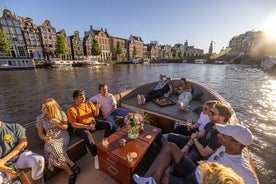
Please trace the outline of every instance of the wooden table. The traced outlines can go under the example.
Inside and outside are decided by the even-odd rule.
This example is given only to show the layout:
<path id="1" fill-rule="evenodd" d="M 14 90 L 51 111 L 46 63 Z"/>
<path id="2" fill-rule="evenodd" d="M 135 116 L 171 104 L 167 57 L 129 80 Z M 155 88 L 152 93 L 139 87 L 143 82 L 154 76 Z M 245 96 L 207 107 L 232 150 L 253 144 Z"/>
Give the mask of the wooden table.
<path id="1" fill-rule="evenodd" d="M 114 178 L 121 183 L 127 183 L 125 184 L 133 183 L 132 178 L 132 174 L 136 173 L 140 175 L 144 175 L 160 151 L 161 147 L 161 129 L 152 126 L 148 124 L 145 124 L 144 131 L 139 133 L 139 138 L 132 140 L 128 138 L 127 130 L 127 126 L 125 126 L 108 137 L 108 145 L 105 146 L 100 143 L 98 145 L 98 152 L 100 167 L 100 169 Z M 127 159 L 127 152 L 137 152 L 137 158 L 135 158 L 130 163 Z M 126 144 L 122 147 L 120 146 L 119 141 L 122 138 L 126 139 Z M 150 139 L 148 135 L 152 136 Z"/>

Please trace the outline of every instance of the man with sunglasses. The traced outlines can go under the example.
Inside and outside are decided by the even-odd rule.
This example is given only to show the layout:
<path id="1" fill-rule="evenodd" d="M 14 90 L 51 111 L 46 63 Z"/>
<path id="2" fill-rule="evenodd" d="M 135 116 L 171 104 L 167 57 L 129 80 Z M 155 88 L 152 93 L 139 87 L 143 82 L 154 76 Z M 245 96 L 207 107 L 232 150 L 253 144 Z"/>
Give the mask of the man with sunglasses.
<path id="1" fill-rule="evenodd" d="M 239 124 L 230 124 L 224 125 L 216 124 L 216 127 L 219 133 L 218 138 L 222 145 L 220 149 L 210 156 L 208 162 L 217 162 L 225 166 L 231 168 L 240 176 L 241 176 L 246 184 L 259 184 L 258 180 L 243 150 L 245 146 L 248 146 L 253 143 L 253 135 L 249 129 Z M 158 162 L 156 169 L 152 177 L 147 178 L 143 177 L 139 177 L 136 173 L 133 176 L 134 181 L 138 184 L 150 184 L 163 183 L 174 184 L 187 183 L 192 184 L 201 183 L 202 174 L 200 171 L 200 166 L 199 166 L 183 154 L 179 148 L 173 143 L 169 142 L 164 148 L 161 153 L 159 159 L 163 162 Z M 174 162 L 173 171 L 170 173 L 166 173 L 167 168 L 170 166 L 172 160 Z M 223 155 L 221 151 L 223 151 Z"/>
<path id="2" fill-rule="evenodd" d="M 215 128 L 215 124 L 226 124 L 230 119 L 232 115 L 232 112 L 230 108 L 226 105 L 218 102 L 214 106 L 210 111 L 209 115 L 210 121 L 201 131 L 193 133 L 191 136 L 186 136 L 173 133 L 168 134 L 168 141 L 176 144 L 186 156 L 196 163 L 198 161 L 208 157 L 218 149 L 221 145 L 218 140 L 217 136 L 218 132 Z"/>

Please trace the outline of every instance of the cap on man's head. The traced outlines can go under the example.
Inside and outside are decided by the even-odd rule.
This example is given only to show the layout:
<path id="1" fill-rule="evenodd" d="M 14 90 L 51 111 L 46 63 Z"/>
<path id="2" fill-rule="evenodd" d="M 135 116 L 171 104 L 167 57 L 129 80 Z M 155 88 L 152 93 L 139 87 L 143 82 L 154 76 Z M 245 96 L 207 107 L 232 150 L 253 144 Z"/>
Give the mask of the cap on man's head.
<path id="1" fill-rule="evenodd" d="M 244 126 L 240 124 L 225 124 L 227 125 L 216 124 L 216 128 L 218 131 L 218 132 L 232 137 L 237 141 L 243 145 L 245 146 L 249 145 L 253 143 L 253 136 L 250 130 Z"/>

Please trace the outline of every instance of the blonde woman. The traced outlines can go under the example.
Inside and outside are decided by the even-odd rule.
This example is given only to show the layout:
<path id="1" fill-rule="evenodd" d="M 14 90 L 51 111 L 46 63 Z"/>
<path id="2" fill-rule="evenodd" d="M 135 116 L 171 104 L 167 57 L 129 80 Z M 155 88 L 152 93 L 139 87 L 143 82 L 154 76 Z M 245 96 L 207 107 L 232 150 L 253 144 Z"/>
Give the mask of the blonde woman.
<path id="1" fill-rule="evenodd" d="M 67 130 L 68 127 L 66 114 L 62 111 L 58 103 L 52 97 L 44 101 L 41 107 L 42 114 L 37 117 L 36 125 L 37 129 L 38 135 L 43 141 L 45 141 L 44 147 L 44 151 L 45 157 L 48 162 L 48 169 L 52 170 L 56 167 L 63 169 L 69 174 L 69 184 L 74 184 L 76 180 L 76 176 L 80 173 L 80 169 L 68 156 L 66 152 L 68 146 L 70 141 L 70 136 Z"/>
<path id="2" fill-rule="evenodd" d="M 216 162 L 205 162 L 201 161 L 199 165 L 200 165 L 198 169 L 199 173 L 200 173 L 201 177 L 200 176 L 201 183 L 206 184 L 244 184 L 244 182 L 242 178 L 234 172 L 234 170 L 228 167 L 226 167 Z"/>
<path id="3" fill-rule="evenodd" d="M 181 125 L 177 127 L 173 130 L 173 133 L 184 135 L 188 135 L 189 136 L 197 131 L 199 131 L 203 130 L 207 123 L 208 123 L 211 121 L 209 117 L 211 110 L 215 105 L 215 104 L 219 102 L 216 100 L 208 100 L 210 101 L 206 101 L 202 106 L 202 111 L 200 114 L 200 116 L 196 123 L 191 123 L 191 122 L 186 125 Z"/>

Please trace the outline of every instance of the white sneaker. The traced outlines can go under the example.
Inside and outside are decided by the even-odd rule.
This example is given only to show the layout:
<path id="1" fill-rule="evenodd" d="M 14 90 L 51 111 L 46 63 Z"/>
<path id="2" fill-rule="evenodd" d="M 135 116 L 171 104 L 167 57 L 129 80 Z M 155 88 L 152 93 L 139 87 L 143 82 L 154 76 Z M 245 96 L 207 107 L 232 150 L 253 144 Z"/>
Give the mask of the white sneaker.
<path id="1" fill-rule="evenodd" d="M 162 136 L 164 139 L 168 139 L 168 134 L 162 134 Z"/>
<path id="2" fill-rule="evenodd" d="M 189 112 L 190 110 L 189 106 L 184 106 L 183 104 L 182 110 L 185 112 Z"/>
<path id="3" fill-rule="evenodd" d="M 99 162 L 98 155 L 96 156 L 94 156 L 94 165 L 95 169 L 97 169 L 98 171 L 99 167 Z"/>
<path id="4" fill-rule="evenodd" d="M 141 95 L 137 95 L 137 97 L 138 105 L 142 105 L 143 104 L 142 101 Z"/>
<path id="5" fill-rule="evenodd" d="M 144 95 L 139 96 L 141 97 L 142 104 L 145 104 L 146 103 L 146 99 L 145 99 Z"/>
<path id="6" fill-rule="evenodd" d="M 144 178 L 146 177 L 140 177 L 139 175 L 135 174 L 133 176 L 133 180 L 138 184 L 156 184 L 156 182 L 154 178 L 152 177 Z"/>
<path id="7" fill-rule="evenodd" d="M 183 109 L 183 105 L 184 107 L 183 103 L 178 100 L 177 102 L 177 106 L 180 111 L 184 110 Z"/>

